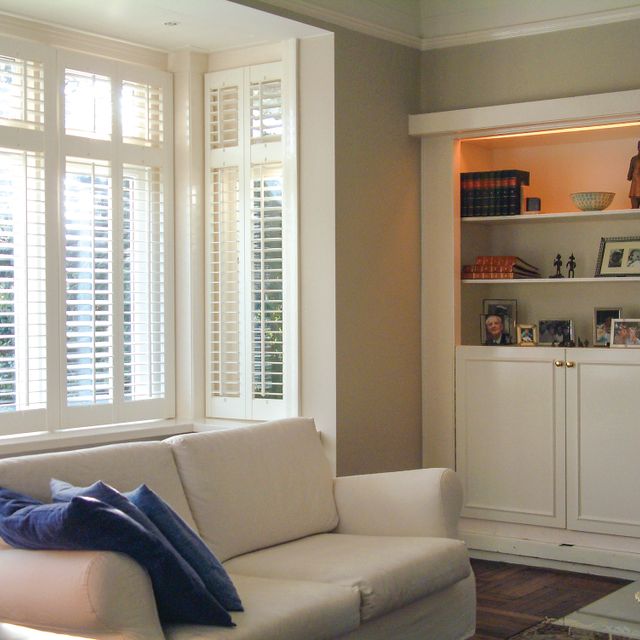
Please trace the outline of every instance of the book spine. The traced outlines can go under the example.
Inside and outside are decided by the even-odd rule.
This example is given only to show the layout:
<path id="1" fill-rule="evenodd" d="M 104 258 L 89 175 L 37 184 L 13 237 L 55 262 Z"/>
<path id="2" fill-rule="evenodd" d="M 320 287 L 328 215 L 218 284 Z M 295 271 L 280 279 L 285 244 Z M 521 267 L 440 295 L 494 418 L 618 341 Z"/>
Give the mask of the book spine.
<path id="1" fill-rule="evenodd" d="M 515 266 L 519 266 L 525 269 L 533 270 L 537 272 L 538 268 L 515 256 L 488 255 L 490 256 L 477 256 L 474 264 L 479 265 L 504 266 L 504 265 L 512 267 Z"/>
<path id="2" fill-rule="evenodd" d="M 528 272 L 533 273 L 537 273 L 521 267 L 508 265 L 464 265 L 462 270 L 466 273 L 491 272 L 500 273 L 508 273 L 517 270 L 524 273 Z"/>

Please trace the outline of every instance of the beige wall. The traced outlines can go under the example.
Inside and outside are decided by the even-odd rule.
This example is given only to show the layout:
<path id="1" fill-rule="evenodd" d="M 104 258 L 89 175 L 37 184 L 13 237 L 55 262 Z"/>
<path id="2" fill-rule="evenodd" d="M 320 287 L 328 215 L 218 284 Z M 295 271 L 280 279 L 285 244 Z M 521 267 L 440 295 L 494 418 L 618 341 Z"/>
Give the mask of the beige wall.
<path id="1" fill-rule="evenodd" d="M 637 61 L 640 53 L 639 20 L 471 45 L 423 52 L 421 64 L 421 98 L 420 113 L 590 94 L 633 89 L 640 87 L 640 66 Z"/>
<path id="2" fill-rule="evenodd" d="M 417 107 L 419 52 L 356 33 L 340 30 L 335 35 L 336 81 L 336 253 L 338 474 L 349 474 L 417 467 L 421 466 L 420 323 L 419 145 L 407 135 L 407 114 Z"/>
<path id="3" fill-rule="evenodd" d="M 235 0 L 246 5 L 334 31 L 335 53 L 335 159 L 336 214 L 335 218 L 336 342 L 336 470 L 341 475 L 421 467 L 420 321 L 419 142 L 408 137 L 407 114 L 418 110 L 420 52 L 249 0 Z M 319 331 L 314 340 L 323 348 L 330 348 Z"/>

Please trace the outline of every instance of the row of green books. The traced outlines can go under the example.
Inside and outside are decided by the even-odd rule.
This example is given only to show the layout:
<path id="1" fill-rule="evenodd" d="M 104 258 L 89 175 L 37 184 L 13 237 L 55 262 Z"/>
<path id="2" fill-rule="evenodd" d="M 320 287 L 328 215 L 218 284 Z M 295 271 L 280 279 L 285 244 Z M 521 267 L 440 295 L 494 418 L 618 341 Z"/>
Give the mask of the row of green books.
<path id="1" fill-rule="evenodd" d="M 529 185 L 530 174 L 526 171 L 511 169 L 505 170 L 461 173 L 460 177 L 461 199 L 461 217 L 520 215 L 522 211 L 523 185 Z"/>

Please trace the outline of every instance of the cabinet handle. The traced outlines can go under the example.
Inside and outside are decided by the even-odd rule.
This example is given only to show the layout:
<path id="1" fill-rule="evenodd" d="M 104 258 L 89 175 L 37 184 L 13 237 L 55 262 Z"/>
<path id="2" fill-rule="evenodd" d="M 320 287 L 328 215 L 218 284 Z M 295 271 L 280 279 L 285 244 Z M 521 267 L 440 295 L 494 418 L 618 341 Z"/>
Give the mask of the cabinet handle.
<path id="1" fill-rule="evenodd" d="M 575 362 L 571 361 L 567 361 L 566 364 L 567 368 L 573 368 L 575 366 Z"/>
<path id="2" fill-rule="evenodd" d="M 560 360 L 555 360 L 554 363 L 555 366 L 558 367 L 562 367 L 564 364 L 564 362 Z"/>

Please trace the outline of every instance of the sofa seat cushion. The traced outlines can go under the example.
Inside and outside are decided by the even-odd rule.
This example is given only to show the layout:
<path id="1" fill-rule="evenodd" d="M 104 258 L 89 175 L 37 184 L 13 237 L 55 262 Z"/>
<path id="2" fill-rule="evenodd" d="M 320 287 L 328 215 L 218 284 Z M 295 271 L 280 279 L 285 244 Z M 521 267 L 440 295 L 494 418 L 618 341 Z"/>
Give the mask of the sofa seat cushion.
<path id="1" fill-rule="evenodd" d="M 462 541 L 442 538 L 396 537 L 337 534 L 319 534 L 234 558 L 224 564 L 230 573 L 263 577 L 323 582 L 358 588 L 361 599 L 361 618 L 362 622 L 375 618 L 449 586 L 470 575 L 471 571 L 466 548 Z"/>
<path id="2" fill-rule="evenodd" d="M 358 628 L 360 620 L 359 612 L 360 596 L 355 588 L 334 584 L 265 578 L 230 574 L 244 604 L 244 612 L 234 614 L 233 618 L 236 625 L 234 629 L 188 625 L 170 625 L 165 627 L 166 640 L 301 640 L 328 640 L 341 636 Z"/>
<path id="3" fill-rule="evenodd" d="M 200 535 L 219 560 L 223 561 L 234 556 L 317 533 L 327 532 L 335 528 L 338 518 L 334 497 L 332 471 L 312 419 L 293 418 L 250 426 L 174 437 L 168 440 L 173 449 L 177 465 Z"/>

